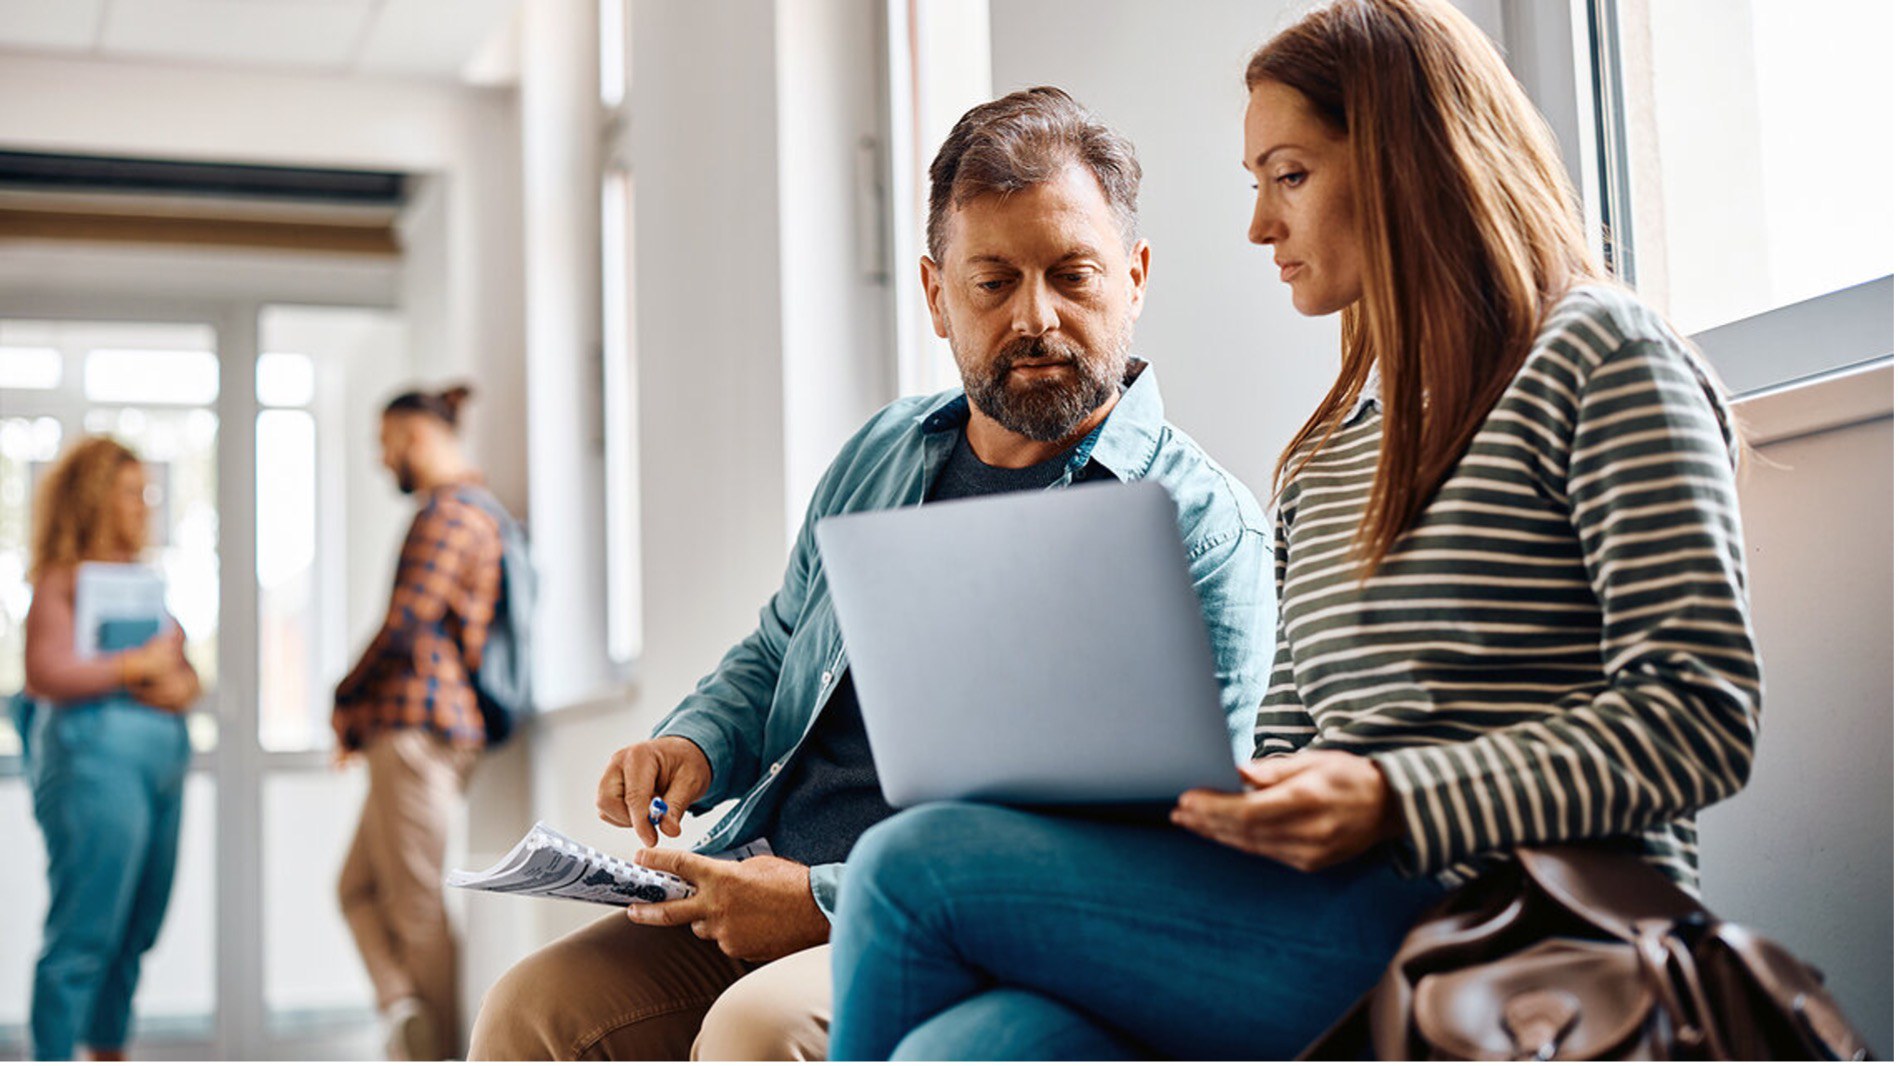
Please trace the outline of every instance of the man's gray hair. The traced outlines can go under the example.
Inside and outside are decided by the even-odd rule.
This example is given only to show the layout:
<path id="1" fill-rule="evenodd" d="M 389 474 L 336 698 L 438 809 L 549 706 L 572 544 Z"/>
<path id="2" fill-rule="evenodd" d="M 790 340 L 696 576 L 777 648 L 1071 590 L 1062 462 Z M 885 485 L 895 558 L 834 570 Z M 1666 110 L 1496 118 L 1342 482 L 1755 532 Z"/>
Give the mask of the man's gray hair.
<path id="1" fill-rule="evenodd" d="M 1137 202 L 1142 172 L 1132 143 L 1103 124 L 1063 90 L 1044 86 L 1018 91 L 968 110 L 957 122 L 931 164 L 927 245 L 930 256 L 940 263 L 944 255 L 949 210 L 984 194 L 1006 194 L 1054 179 L 1068 165 L 1078 163 L 1093 173 L 1120 225 L 1125 245 L 1131 249 L 1137 237 Z"/>

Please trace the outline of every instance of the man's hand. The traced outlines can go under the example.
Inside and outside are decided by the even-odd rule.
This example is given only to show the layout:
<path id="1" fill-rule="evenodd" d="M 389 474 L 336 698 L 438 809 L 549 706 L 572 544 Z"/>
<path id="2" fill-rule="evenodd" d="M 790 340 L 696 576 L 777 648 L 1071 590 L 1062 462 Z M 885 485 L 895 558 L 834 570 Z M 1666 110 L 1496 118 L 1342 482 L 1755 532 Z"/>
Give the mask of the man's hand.
<path id="1" fill-rule="evenodd" d="M 1371 759 L 1339 751 L 1315 750 L 1255 761 L 1241 770 L 1251 788 L 1238 794 L 1199 789 L 1182 794 L 1170 820 L 1196 833 L 1237 849 L 1273 858 L 1301 871 L 1312 872 L 1355 858 L 1384 840 L 1398 836 L 1400 825 L 1396 802 L 1382 771 Z"/>
<path id="2" fill-rule="evenodd" d="M 669 808 L 657 830 L 672 838 L 680 834 L 680 820 L 687 808 L 705 794 L 711 783 L 712 772 L 705 754 L 691 741 L 681 737 L 662 737 L 621 748 L 610 760 L 597 789 L 597 810 L 602 819 L 613 825 L 633 828 L 647 847 L 654 847 L 659 839 L 647 817 L 650 800 L 658 793 Z"/>
<path id="3" fill-rule="evenodd" d="M 714 859 L 675 849 L 646 849 L 634 856 L 639 864 L 675 874 L 695 884 L 695 894 L 685 899 L 654 904 L 635 904 L 627 907 L 628 918 L 639 924 L 667 926 L 689 925 L 695 937 L 715 942 L 725 955 L 746 961 L 767 962 L 828 941 L 831 927 L 811 895 L 808 867 L 776 856 L 759 856 L 739 862 Z"/>

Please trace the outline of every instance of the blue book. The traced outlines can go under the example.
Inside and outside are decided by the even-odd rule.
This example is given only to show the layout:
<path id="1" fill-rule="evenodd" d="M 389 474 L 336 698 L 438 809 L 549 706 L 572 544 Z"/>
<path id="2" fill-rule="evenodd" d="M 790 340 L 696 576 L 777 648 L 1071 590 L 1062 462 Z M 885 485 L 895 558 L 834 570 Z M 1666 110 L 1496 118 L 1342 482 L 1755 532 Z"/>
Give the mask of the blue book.
<path id="1" fill-rule="evenodd" d="M 161 620 L 154 618 L 108 618 L 99 622 L 97 647 L 102 652 L 112 652 L 138 647 L 153 639 L 159 632 Z"/>

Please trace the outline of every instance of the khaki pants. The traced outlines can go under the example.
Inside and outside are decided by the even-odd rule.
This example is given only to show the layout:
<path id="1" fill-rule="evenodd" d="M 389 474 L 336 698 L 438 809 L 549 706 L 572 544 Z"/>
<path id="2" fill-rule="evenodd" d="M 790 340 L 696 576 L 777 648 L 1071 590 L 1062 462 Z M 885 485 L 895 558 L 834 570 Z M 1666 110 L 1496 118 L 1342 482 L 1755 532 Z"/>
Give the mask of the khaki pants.
<path id="1" fill-rule="evenodd" d="M 471 1036 L 470 1060 L 568 1060 L 591 1059 L 670 1060 L 823 1060 L 826 1051 L 831 997 L 828 944 L 757 967 L 733 960 L 683 927 L 640 927 L 616 911 L 532 954 L 510 969 L 485 995 Z"/>
<path id="2" fill-rule="evenodd" d="M 402 728 L 377 735 L 366 748 L 370 786 L 357 831 L 339 876 L 338 893 L 342 910 L 374 987 L 380 1009 L 410 997 L 419 1000 L 435 1028 L 444 1053 L 454 1055 L 460 1044 L 456 948 L 443 897 L 444 861 L 450 828 L 478 753 L 451 747 L 432 732 Z"/>

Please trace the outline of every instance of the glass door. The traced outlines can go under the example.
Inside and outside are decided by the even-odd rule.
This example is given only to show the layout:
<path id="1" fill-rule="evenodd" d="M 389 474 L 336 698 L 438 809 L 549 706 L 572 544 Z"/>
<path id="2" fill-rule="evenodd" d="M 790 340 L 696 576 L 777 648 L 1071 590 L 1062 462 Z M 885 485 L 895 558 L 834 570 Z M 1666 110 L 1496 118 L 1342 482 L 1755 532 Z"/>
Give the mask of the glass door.
<path id="1" fill-rule="evenodd" d="M 378 465 L 379 404 L 406 380 L 406 345 L 401 321 L 394 313 L 358 308 L 267 306 L 260 311 L 256 373 L 256 573 L 258 592 L 258 698 L 255 741 L 261 753 L 262 983 L 264 1038 L 274 1054 L 378 1058 L 373 993 L 335 899 L 337 876 L 354 833 L 367 785 L 362 767 L 332 770 L 331 691 L 383 618 L 394 563 L 410 510 Z"/>
<path id="2" fill-rule="evenodd" d="M 216 330 L 207 323 L 0 319 L 0 695 L 23 687 L 23 624 L 30 597 L 26 574 L 36 484 L 57 457 L 84 434 L 108 433 L 138 452 L 147 467 L 152 520 L 147 560 L 166 578 L 168 606 L 187 634 L 187 653 L 201 675 L 206 696 L 187 721 L 195 755 L 187 786 L 178 874 L 163 934 L 146 961 L 135 1005 L 144 1039 L 197 1045 L 212 1040 L 217 1009 L 218 791 L 215 772 L 220 641 L 219 366 Z M 21 743 L 11 720 L 0 720 L 0 847 L 17 860 L 0 865 L 0 1054 L 25 1050 L 30 988 L 47 900 L 44 854 L 20 760 Z"/>
<path id="3" fill-rule="evenodd" d="M 242 301 L 145 321 L 0 315 L 0 696 L 23 686 L 23 622 L 31 596 L 25 578 L 35 482 L 64 449 L 85 433 L 110 433 L 140 453 L 149 466 L 153 516 L 150 561 L 167 579 L 170 608 L 188 634 L 187 651 L 204 680 L 205 695 L 189 722 L 195 756 L 187 789 L 179 874 L 163 930 L 146 963 L 137 998 L 134 1055 L 150 1058 L 380 1058 L 371 988 L 337 908 L 334 885 L 364 797 L 363 772 L 330 770 L 329 692 L 380 620 L 410 509 L 378 467 L 377 403 L 408 379 L 406 332 L 394 311 L 274 306 Z M 0 851 L 16 861 L 0 862 L 0 1059 L 24 1056 L 32 974 L 47 900 L 43 849 L 12 723 L 0 714 Z M 89 302 L 59 308 L 85 316 Z"/>

